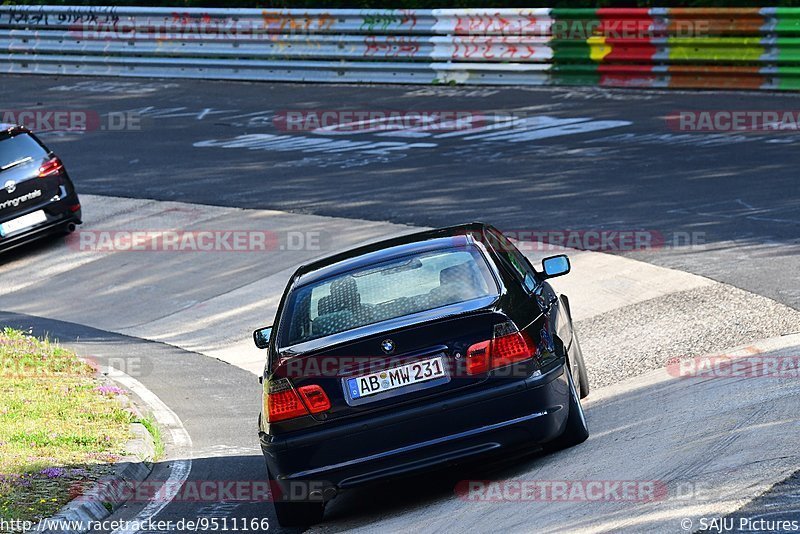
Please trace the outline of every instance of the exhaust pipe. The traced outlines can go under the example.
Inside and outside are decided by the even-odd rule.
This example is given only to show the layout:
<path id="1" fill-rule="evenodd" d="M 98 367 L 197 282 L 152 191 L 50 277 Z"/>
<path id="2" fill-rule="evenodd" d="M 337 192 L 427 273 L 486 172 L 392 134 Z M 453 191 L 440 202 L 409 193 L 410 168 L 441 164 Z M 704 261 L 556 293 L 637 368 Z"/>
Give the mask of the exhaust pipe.
<path id="1" fill-rule="evenodd" d="M 71 222 L 67 224 L 66 229 L 68 233 L 73 233 L 76 229 L 76 224 Z"/>
<path id="2" fill-rule="evenodd" d="M 337 489 L 333 487 L 327 487 L 323 490 L 317 490 L 311 491 L 309 495 L 311 499 L 318 500 L 322 500 L 326 502 L 333 499 L 338 493 Z"/>

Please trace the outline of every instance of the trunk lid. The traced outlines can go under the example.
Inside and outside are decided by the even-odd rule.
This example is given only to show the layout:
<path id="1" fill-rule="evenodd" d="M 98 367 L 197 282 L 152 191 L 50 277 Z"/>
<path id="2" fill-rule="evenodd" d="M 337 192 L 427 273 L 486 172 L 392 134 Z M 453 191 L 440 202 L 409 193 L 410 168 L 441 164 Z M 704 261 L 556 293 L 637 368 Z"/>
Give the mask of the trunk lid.
<path id="1" fill-rule="evenodd" d="M 394 408 L 398 406 L 451 395 L 465 388 L 475 387 L 488 379 L 486 375 L 471 376 L 466 373 L 466 351 L 471 345 L 491 339 L 495 325 L 509 320 L 503 314 L 488 310 L 482 310 L 472 313 L 415 324 L 398 330 L 377 332 L 346 343 L 283 360 L 274 371 L 274 378 L 288 377 L 296 388 L 308 385 L 320 385 L 330 400 L 332 408 L 324 413 L 313 415 L 317 421 L 333 421 Z M 363 385 L 365 380 L 373 387 L 376 381 L 389 385 L 392 389 L 382 389 L 376 393 L 357 391 L 359 380 Z M 387 354 L 388 344 L 393 349 Z"/>

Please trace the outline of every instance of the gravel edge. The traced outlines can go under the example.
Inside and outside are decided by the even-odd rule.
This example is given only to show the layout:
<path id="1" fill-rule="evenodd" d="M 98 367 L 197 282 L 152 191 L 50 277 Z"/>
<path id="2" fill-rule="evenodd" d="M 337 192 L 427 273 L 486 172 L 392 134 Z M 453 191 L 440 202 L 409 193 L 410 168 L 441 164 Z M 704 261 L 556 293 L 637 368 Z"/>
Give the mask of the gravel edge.
<path id="1" fill-rule="evenodd" d="M 770 299 L 723 283 L 715 283 L 711 285 L 669 294 L 576 322 L 575 328 L 580 340 L 592 388 L 597 389 L 665 366 L 670 359 L 685 358 L 717 353 L 757 340 L 800 332 L 800 312 Z"/>

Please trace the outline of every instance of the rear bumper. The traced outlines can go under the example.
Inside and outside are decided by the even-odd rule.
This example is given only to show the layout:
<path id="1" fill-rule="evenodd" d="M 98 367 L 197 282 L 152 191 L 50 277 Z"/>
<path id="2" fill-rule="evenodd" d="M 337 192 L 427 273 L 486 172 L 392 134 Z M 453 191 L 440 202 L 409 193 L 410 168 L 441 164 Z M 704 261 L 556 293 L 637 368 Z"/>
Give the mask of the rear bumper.
<path id="1" fill-rule="evenodd" d="M 261 433 L 261 446 L 270 474 L 284 489 L 297 480 L 344 489 L 493 454 L 501 451 L 544 444 L 559 436 L 563 431 L 567 416 L 569 392 L 564 365 L 541 376 L 515 381 L 486 390 L 479 391 L 424 406 L 363 419 L 334 427 L 277 437 Z"/>
<path id="2" fill-rule="evenodd" d="M 33 227 L 17 233 L 12 234 L 4 238 L 0 236 L 0 251 L 6 251 L 32 241 L 63 230 L 70 223 L 77 225 L 82 223 L 82 210 L 72 211 L 70 207 L 80 204 L 77 194 L 73 193 L 57 201 L 42 203 L 24 211 L 15 213 L 11 216 L 1 218 L 0 223 L 40 210 L 45 212 L 47 220 Z"/>

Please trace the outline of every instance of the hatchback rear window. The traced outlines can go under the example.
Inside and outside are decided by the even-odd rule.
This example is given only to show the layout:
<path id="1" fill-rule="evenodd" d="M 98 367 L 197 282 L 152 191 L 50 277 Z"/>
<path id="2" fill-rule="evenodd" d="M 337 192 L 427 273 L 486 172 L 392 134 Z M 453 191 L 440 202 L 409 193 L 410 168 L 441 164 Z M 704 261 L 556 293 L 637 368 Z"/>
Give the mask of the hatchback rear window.
<path id="1" fill-rule="evenodd" d="M 295 289 L 288 298 L 283 316 L 280 345 L 284 347 L 343 332 L 359 327 L 496 294 L 497 286 L 482 255 L 473 247 L 439 250 L 405 257 L 354 271 Z"/>
<path id="2" fill-rule="evenodd" d="M 47 155 L 47 151 L 33 138 L 27 134 L 22 134 L 0 140 L 0 172 L 16 166 L 33 162 L 38 163 Z"/>

